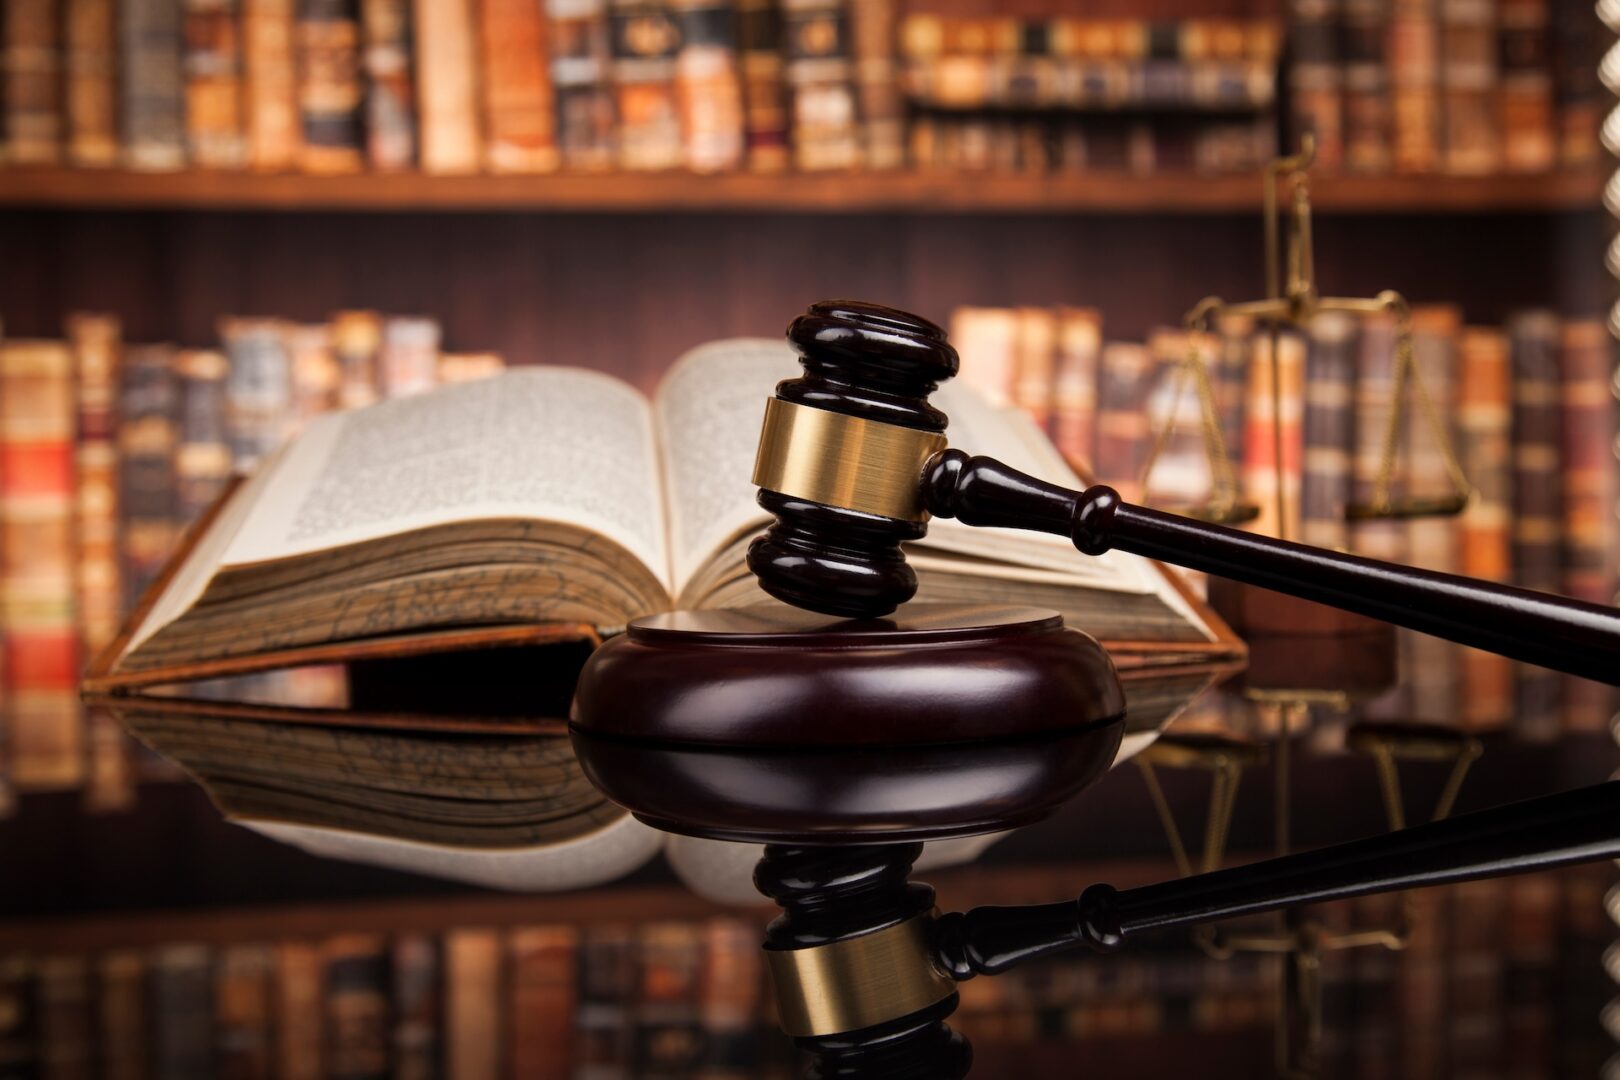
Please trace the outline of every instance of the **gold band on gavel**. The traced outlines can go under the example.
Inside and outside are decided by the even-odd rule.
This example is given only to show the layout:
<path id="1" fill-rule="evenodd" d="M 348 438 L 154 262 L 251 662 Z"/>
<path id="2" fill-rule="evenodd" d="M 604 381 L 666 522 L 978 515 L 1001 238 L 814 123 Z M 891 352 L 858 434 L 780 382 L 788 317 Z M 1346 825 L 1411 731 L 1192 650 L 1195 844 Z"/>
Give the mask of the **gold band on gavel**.
<path id="1" fill-rule="evenodd" d="M 798 950 L 765 950 L 773 982 L 781 1025 L 789 1036 L 829 1035 L 858 1030 L 914 1013 L 954 994 L 956 983 L 929 962 L 928 928 L 934 913 L 924 912 L 912 918 L 871 933 Z"/>
<path id="2" fill-rule="evenodd" d="M 921 478 L 926 462 L 947 446 L 945 435 L 870 420 L 772 398 L 768 400 L 752 481 L 760 488 L 818 503 L 901 520 L 924 521 L 928 517 L 922 503 Z"/>

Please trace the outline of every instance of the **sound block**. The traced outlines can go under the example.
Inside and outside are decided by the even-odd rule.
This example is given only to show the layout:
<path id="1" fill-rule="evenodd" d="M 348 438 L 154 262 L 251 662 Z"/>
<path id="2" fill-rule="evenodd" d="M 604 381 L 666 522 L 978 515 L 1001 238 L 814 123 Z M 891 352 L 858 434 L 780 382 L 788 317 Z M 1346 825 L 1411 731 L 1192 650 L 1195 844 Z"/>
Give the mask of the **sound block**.
<path id="1" fill-rule="evenodd" d="M 570 720 L 574 745 L 587 774 L 607 796 L 657 828 L 706 837 L 769 843 L 886 843 L 1000 831 L 1044 817 L 1107 770 L 1119 747 L 1125 708 L 1123 691 L 1105 650 L 1050 611 L 1017 607 L 915 604 L 882 619 L 844 620 L 784 606 L 664 614 L 639 620 L 596 652 L 582 671 Z"/>

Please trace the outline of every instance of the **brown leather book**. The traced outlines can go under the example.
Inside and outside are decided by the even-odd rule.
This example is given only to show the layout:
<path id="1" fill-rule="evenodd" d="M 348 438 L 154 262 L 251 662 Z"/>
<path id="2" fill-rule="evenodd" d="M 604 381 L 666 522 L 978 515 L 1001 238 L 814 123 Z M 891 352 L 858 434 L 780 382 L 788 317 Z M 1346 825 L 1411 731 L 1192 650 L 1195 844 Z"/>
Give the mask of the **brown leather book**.
<path id="1" fill-rule="evenodd" d="M 296 25 L 297 87 L 301 137 L 297 163 L 304 172 L 319 174 L 358 172 L 363 166 L 361 119 L 362 100 L 358 6 L 355 0 L 299 0 Z"/>
<path id="2" fill-rule="evenodd" d="M 423 171 L 432 174 L 460 174 L 477 172 L 480 168 L 482 139 L 477 98 L 477 39 L 470 0 L 416 0 L 413 5 L 419 118 L 420 162 Z"/>
<path id="3" fill-rule="evenodd" d="M 681 45 L 676 57 L 675 80 L 685 163 L 690 170 L 703 173 L 735 170 L 742 164 L 744 151 L 744 109 L 735 12 L 729 0 L 675 0 L 674 10 L 681 23 Z"/>
<path id="4" fill-rule="evenodd" d="M 215 1063 L 218 1076 L 245 1079 L 267 1075 L 272 1059 L 272 1030 L 274 1022 L 272 991 L 275 955 L 269 944 L 238 943 L 221 947 L 215 970 L 214 1004 L 215 1008 Z"/>
<path id="5" fill-rule="evenodd" d="M 242 14 L 244 77 L 244 101 L 248 164 L 253 170 L 270 172 L 291 169 L 298 159 L 302 136 L 298 99 L 294 44 L 295 22 L 295 0 L 244 0 Z"/>
<path id="6" fill-rule="evenodd" d="M 5 157 L 14 164 L 54 164 L 61 159 L 64 124 L 60 76 L 61 46 L 60 8 L 58 0 L 11 0 L 2 11 L 4 89 Z"/>
<path id="7" fill-rule="evenodd" d="M 676 95 L 676 58 L 681 48 L 682 27 L 669 0 L 611 0 L 612 57 L 611 73 L 618 116 L 617 141 L 617 163 L 622 169 L 652 171 L 677 168 L 683 160 L 679 107 Z"/>
<path id="8" fill-rule="evenodd" d="M 276 969 L 274 987 L 275 1017 L 275 1058 L 278 1075 L 286 1080 L 322 1080 L 326 1075 L 324 1067 L 323 960 L 320 949 L 314 943 L 288 940 L 276 944 Z"/>
<path id="9" fill-rule="evenodd" d="M 364 47 L 363 66 L 366 74 L 365 109 L 367 161 L 377 171 L 399 171 L 415 167 L 417 156 L 417 103 L 412 51 L 411 6 L 409 0 L 361 0 Z"/>
<path id="10" fill-rule="evenodd" d="M 483 151 L 487 169 L 497 173 L 526 173 L 554 171 L 560 162 L 555 135 L 555 106 L 548 69 L 549 61 L 546 17 L 539 0 L 479 0 L 479 17 L 482 46 L 482 86 L 484 119 L 488 129 Z"/>
<path id="11" fill-rule="evenodd" d="M 502 985 L 503 961 L 500 933 L 494 928 L 466 927 L 450 930 L 445 936 L 445 1052 L 446 1074 L 465 1080 L 496 1080 L 504 1074 L 504 1048 L 500 1037 L 504 1021 Z"/>
<path id="12" fill-rule="evenodd" d="M 390 1054 L 388 952 L 383 936 L 369 933 L 347 933 L 328 938 L 323 944 L 326 1047 L 325 1073 L 332 1080 L 381 1080 L 389 1075 Z"/>
<path id="13" fill-rule="evenodd" d="M 781 52 L 781 15 L 778 0 L 736 0 L 736 30 L 744 98 L 744 134 L 748 169 L 758 172 L 776 172 L 784 170 L 788 163 L 788 128 L 783 56 Z"/>
<path id="14" fill-rule="evenodd" d="M 1561 394 L 1558 362 L 1560 326 L 1556 314 L 1540 310 L 1519 314 L 1509 321 L 1513 383 L 1513 581 L 1517 586 L 1557 593 L 1563 584 L 1561 573 L 1563 510 L 1560 458 Z M 1515 721 L 1521 737 L 1538 741 L 1555 737 L 1560 725 L 1559 709 L 1562 680 L 1558 674 L 1526 664 L 1517 664 Z"/>
<path id="15" fill-rule="evenodd" d="M 650 400 L 616 379 L 576 368 L 530 367 L 312 421 L 301 435 L 269 457 L 204 520 L 86 679 L 87 690 L 110 691 L 273 668 L 506 643 L 592 640 L 639 615 L 671 608 L 735 606 L 764 599 L 743 561 L 750 538 L 768 521 L 749 482 L 762 404 L 796 359 L 784 343 L 741 338 L 698 347 L 676 364 Z M 1176 587 L 1149 562 L 1122 555 L 1082 561 L 1062 538 L 1001 535 L 940 520 L 915 550 L 922 599 L 1037 603 L 1058 609 L 1096 636 L 1129 652 L 1232 655 L 1235 646 L 1213 618 L 1187 609 Z M 1072 486 L 1081 483 L 1023 413 L 997 410 L 966 388 L 946 385 L 940 404 L 975 448 Z"/>
<path id="16" fill-rule="evenodd" d="M 184 59 L 187 142 L 191 164 L 204 168 L 240 168 L 246 160 L 242 99 L 242 63 L 239 4 L 234 0 L 186 0 L 184 23 L 185 51 Z"/>
<path id="17" fill-rule="evenodd" d="M 573 1075 L 573 1043 L 579 933 L 572 926 L 532 926 L 513 929 L 507 938 L 511 1012 L 507 1040 L 511 1074 L 536 1080 L 566 1080 Z"/>
<path id="18" fill-rule="evenodd" d="M 119 152 L 116 71 L 117 47 L 115 9 L 112 0 L 65 0 L 64 25 L 65 96 L 67 157 L 76 167 L 104 167 L 116 164 Z"/>
<path id="19" fill-rule="evenodd" d="M 1459 571 L 1467 576 L 1501 582 L 1512 580 L 1511 504 L 1512 500 L 1512 382 L 1506 335 L 1497 328 L 1465 328 L 1461 336 L 1459 350 L 1459 376 L 1454 386 L 1459 462 L 1475 494 L 1459 519 Z M 1506 726 L 1513 712 L 1513 664 L 1508 659 L 1478 650 L 1464 648 L 1461 658 L 1461 718 L 1470 729 L 1494 729 Z"/>

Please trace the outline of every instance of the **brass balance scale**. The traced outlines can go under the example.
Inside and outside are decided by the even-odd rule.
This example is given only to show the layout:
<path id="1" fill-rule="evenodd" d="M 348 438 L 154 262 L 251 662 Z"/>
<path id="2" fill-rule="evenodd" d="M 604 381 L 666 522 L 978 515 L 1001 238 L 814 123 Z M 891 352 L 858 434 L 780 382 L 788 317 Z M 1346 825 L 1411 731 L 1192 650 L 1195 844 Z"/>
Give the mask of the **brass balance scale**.
<path id="1" fill-rule="evenodd" d="M 1243 497 L 1227 444 L 1206 345 L 1229 319 L 1245 319 L 1264 325 L 1268 344 L 1274 474 L 1271 498 L 1278 537 L 1287 540 L 1279 348 L 1283 330 L 1300 330 L 1323 312 L 1392 319 L 1395 327 L 1393 389 L 1381 437 L 1379 463 L 1368 498 L 1345 505 L 1348 521 L 1400 520 L 1458 515 L 1474 497 L 1416 360 L 1411 308 L 1400 293 L 1388 289 L 1371 298 L 1321 297 L 1315 283 L 1308 170 L 1314 158 L 1314 139 L 1306 134 L 1299 153 L 1274 160 L 1267 167 L 1263 187 L 1266 299 L 1234 303 L 1206 296 L 1184 316 L 1187 348 L 1175 368 L 1164 414 L 1141 472 L 1140 487 L 1150 501 L 1152 473 L 1177 431 L 1184 396 L 1190 383 L 1198 404 L 1199 427 L 1210 476 L 1210 498 L 1200 505 L 1160 507 L 1217 524 L 1245 524 L 1260 517 L 1260 505 Z M 1198 872 L 1220 869 L 1243 771 L 1274 759 L 1274 846 L 1278 856 L 1289 852 L 1290 743 L 1314 705 L 1342 713 L 1370 691 L 1318 685 L 1274 685 L 1250 680 L 1240 691 L 1252 707 L 1274 714 L 1271 745 L 1231 730 L 1169 731 L 1135 759 L 1182 877 L 1194 874 L 1194 864 L 1158 777 L 1159 768 L 1206 771 L 1211 779 Z M 1410 905 L 1395 924 L 1330 931 L 1307 908 L 1284 911 L 1270 931 L 1223 932 L 1219 927 L 1199 928 L 1192 939 L 1212 959 L 1228 959 L 1240 951 L 1276 954 L 1284 959 L 1284 981 L 1277 1020 L 1276 1064 L 1285 1076 L 1312 1076 L 1318 1069 L 1323 1023 L 1321 968 L 1325 952 L 1362 947 L 1404 950 L 1411 936 Z M 1389 829 L 1404 829 L 1406 816 L 1399 766 L 1402 761 L 1445 762 L 1450 770 L 1429 819 L 1439 821 L 1449 814 L 1470 766 L 1483 749 L 1476 737 L 1450 726 L 1409 723 L 1358 723 L 1346 732 L 1346 748 L 1372 759 Z M 1413 400 L 1445 467 L 1450 492 L 1395 495 L 1402 433 Z"/>

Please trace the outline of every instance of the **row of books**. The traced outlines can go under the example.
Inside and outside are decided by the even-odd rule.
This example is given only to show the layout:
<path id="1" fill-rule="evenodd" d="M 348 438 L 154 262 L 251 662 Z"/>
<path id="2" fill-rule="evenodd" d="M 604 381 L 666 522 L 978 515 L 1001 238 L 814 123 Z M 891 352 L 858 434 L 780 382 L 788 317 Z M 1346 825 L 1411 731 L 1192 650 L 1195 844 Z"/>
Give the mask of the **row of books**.
<path id="1" fill-rule="evenodd" d="M 1608 97 L 1599 78 L 1599 62 L 1609 36 L 1591 5 L 1580 0 L 1290 0 L 1290 64 L 1286 77 L 1292 136 L 1313 132 L 1321 167 L 1364 173 L 1443 173 L 1464 175 L 1538 171 L 1591 165 L 1600 158 L 1598 130 Z"/>
<path id="2" fill-rule="evenodd" d="M 225 318 L 220 325 L 220 347 L 195 349 L 163 344 L 123 344 L 118 318 L 94 313 L 71 316 L 64 341 L 0 339 L 0 698 L 5 706 L 0 745 L 0 807 L 14 791 L 86 788 L 91 806 L 122 807 L 131 796 L 124 740 L 112 720 L 85 716 L 76 692 L 81 671 L 113 638 L 123 618 L 167 560 L 187 525 L 212 504 L 235 472 L 245 471 L 320 413 L 418 392 L 443 382 L 483 377 L 504 366 L 494 353 L 444 353 L 434 320 L 357 311 L 338 313 L 329 323 L 305 324 L 270 318 Z M 299 684 L 281 688 L 308 704 L 325 704 L 335 691 L 330 673 L 311 670 L 286 676 Z"/>
<path id="3" fill-rule="evenodd" d="M 462 1080 L 685 1076 L 714 1079 L 788 1075 L 791 1048 L 768 1013 L 758 928 L 737 917 L 718 917 L 702 922 L 651 922 L 639 925 L 460 927 L 437 933 L 342 933 L 319 939 L 209 945 L 185 942 L 84 954 L 11 955 L 0 959 L 0 1070 L 4 1075 L 346 1078 L 452 1076 Z"/>
<path id="4" fill-rule="evenodd" d="M 1594 1074 L 1613 1050 L 1613 1042 L 1597 1020 L 1608 993 L 1603 957 L 1612 930 L 1604 916 L 1605 894 L 1615 880 L 1612 865 L 1601 863 L 1556 872 L 1482 881 L 1397 895 L 1373 896 L 1317 909 L 1328 940 L 1362 929 L 1410 928 L 1405 947 L 1398 952 L 1376 945 L 1326 951 L 1320 964 L 1324 1023 L 1318 1061 L 1321 1077 L 1570 1076 Z"/>
<path id="5" fill-rule="evenodd" d="M 703 920 L 455 927 L 394 933 L 360 932 L 206 944 L 197 941 L 0 955 L 0 1071 L 8 1075 L 196 1076 L 544 1078 L 669 1077 L 787 1077 L 794 1067 L 791 1045 L 777 1027 L 754 916 L 718 915 Z M 1595 865 L 1305 908 L 1306 940 L 1320 946 L 1320 1045 L 1315 1048 L 1323 1076 L 1586 1075 L 1608 1049 L 1596 1016 L 1607 994 L 1601 958 L 1608 935 L 1603 903 L 1613 869 Z M 1241 950 L 1222 958 L 1208 957 L 1179 935 L 1111 955 L 1069 954 L 961 984 L 961 1005 L 950 1022 L 981 1047 L 1222 1032 L 1266 1033 L 1275 1022 L 1283 981 L 1276 953 Z"/>
<path id="6" fill-rule="evenodd" d="M 1242 172 L 1259 168 L 1276 150 L 1275 104 L 1279 45 L 1277 24 L 1269 20 L 1191 19 L 1174 22 L 1065 18 L 1034 21 L 1005 17 L 978 18 L 911 13 L 902 20 L 900 33 L 901 83 L 910 111 L 907 143 L 912 167 L 927 170 L 1022 172 L 1155 171 Z"/>
<path id="7" fill-rule="evenodd" d="M 962 376 L 994 399 L 1023 407 L 1085 471 L 1134 499 L 1183 508 L 1209 502 L 1215 485 L 1199 398 L 1176 374 L 1195 364 L 1207 371 L 1220 435 L 1241 495 L 1261 509 L 1257 530 L 1373 557 L 1563 594 L 1598 603 L 1615 603 L 1620 582 L 1620 463 L 1617 459 L 1613 344 L 1602 322 L 1533 311 L 1513 317 L 1505 328 L 1464 326 L 1455 306 L 1420 306 L 1412 314 L 1414 360 L 1439 427 L 1411 389 L 1403 402 L 1392 488 L 1393 497 L 1443 496 L 1455 489 L 1439 434 L 1449 442 L 1474 497 L 1460 516 L 1349 521 L 1348 505 L 1372 501 L 1384 460 L 1384 441 L 1394 402 L 1398 327 L 1393 319 L 1326 314 L 1278 338 L 1275 367 L 1282 393 L 1279 412 L 1273 405 L 1270 334 L 1244 318 L 1229 318 L 1210 334 L 1161 329 L 1144 342 L 1104 342 L 1100 313 L 1084 308 L 962 308 L 952 318 L 952 337 L 963 357 Z M 1510 725 L 1526 738 L 1547 739 L 1561 730 L 1605 731 L 1616 706 L 1608 689 L 1411 634 L 1404 645 L 1405 687 L 1387 707 L 1416 720 L 1459 721 L 1480 729 Z M 1170 433 L 1144 485 L 1144 473 L 1160 432 Z M 1276 455 L 1273 422 L 1281 424 L 1281 468 Z"/>
<path id="8" fill-rule="evenodd" d="M 185 167 L 328 173 L 420 169 L 426 173 L 542 172 L 554 169 L 777 169 L 899 165 L 902 154 L 900 96 L 893 63 L 894 0 L 737 0 L 326 0 L 118 0 L 48 0 L 20 0 L 7 8 L 7 159 L 16 164 L 57 163 L 170 171 Z"/>

